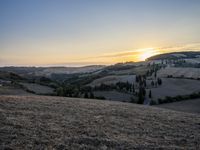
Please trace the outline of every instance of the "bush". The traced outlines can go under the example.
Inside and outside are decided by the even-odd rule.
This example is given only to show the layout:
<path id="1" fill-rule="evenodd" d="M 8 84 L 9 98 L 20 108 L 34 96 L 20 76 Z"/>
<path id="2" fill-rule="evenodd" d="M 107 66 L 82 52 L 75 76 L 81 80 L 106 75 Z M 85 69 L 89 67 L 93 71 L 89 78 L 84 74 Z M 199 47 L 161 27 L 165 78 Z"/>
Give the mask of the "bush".
<path id="1" fill-rule="evenodd" d="M 156 105 L 158 103 L 156 101 L 152 100 L 150 101 L 150 105 Z"/>
<path id="2" fill-rule="evenodd" d="M 131 103 L 137 103 L 137 99 L 136 99 L 132 97 L 131 98 Z"/>
<path id="3" fill-rule="evenodd" d="M 176 100 L 174 101 L 179 101 L 184 100 L 184 97 L 180 95 L 176 96 L 174 99 Z"/>
<path id="4" fill-rule="evenodd" d="M 170 97 L 171 96 L 166 96 L 166 98 L 164 100 L 165 103 L 170 102 L 174 102 L 174 98 Z"/>
<path id="5" fill-rule="evenodd" d="M 158 104 L 162 104 L 163 102 L 163 100 L 159 98 L 158 100 Z"/>
<path id="6" fill-rule="evenodd" d="M 196 93 L 193 93 L 189 95 L 179 95 L 174 97 L 166 96 L 165 99 L 161 99 L 161 98 L 158 99 L 158 103 L 157 104 L 169 103 L 174 102 L 185 100 L 192 99 L 200 98 L 200 92 Z"/>
<path id="7" fill-rule="evenodd" d="M 192 93 L 194 94 L 190 94 L 190 98 L 193 99 L 200 97 L 200 95 L 197 93 Z"/>
<path id="8" fill-rule="evenodd" d="M 106 98 L 102 96 L 96 96 L 95 99 L 105 100 Z"/>

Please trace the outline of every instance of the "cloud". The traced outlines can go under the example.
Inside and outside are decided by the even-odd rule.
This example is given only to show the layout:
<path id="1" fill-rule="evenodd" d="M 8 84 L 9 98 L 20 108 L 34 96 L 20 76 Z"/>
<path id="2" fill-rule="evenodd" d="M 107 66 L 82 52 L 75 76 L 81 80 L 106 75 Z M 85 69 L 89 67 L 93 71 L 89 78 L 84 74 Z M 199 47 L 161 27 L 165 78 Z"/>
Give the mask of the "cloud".
<path id="1" fill-rule="evenodd" d="M 137 49 L 126 51 L 122 51 L 111 53 L 106 53 L 99 56 L 96 56 L 84 58 L 84 59 L 88 59 L 103 58 L 115 58 L 124 57 L 135 56 L 135 57 L 141 54 L 142 53 L 144 53 L 148 51 L 159 52 L 153 48 L 146 48 L 144 49 Z"/>
<path id="2" fill-rule="evenodd" d="M 200 42 L 197 42 L 195 43 L 184 44 L 180 45 L 174 46 L 165 47 L 157 48 L 161 53 L 172 52 L 188 51 L 200 51 Z"/>
<path id="3" fill-rule="evenodd" d="M 106 59 L 104 60 L 119 58 L 121 58 L 123 60 L 124 57 L 124 60 L 129 57 L 132 57 L 133 59 L 133 61 L 140 61 L 140 59 L 141 55 L 145 54 L 145 53 L 153 55 L 164 53 L 174 52 L 187 51 L 200 51 L 200 42 L 195 42 L 197 43 L 192 43 L 177 45 L 173 46 L 152 48 L 136 49 L 132 50 L 124 51 L 123 50 L 118 52 L 108 53 L 103 54 L 98 56 L 94 56 L 88 57 L 81 59 L 81 60 L 85 61 L 86 60 L 97 60 Z M 79 60 L 80 62 L 80 58 Z"/>

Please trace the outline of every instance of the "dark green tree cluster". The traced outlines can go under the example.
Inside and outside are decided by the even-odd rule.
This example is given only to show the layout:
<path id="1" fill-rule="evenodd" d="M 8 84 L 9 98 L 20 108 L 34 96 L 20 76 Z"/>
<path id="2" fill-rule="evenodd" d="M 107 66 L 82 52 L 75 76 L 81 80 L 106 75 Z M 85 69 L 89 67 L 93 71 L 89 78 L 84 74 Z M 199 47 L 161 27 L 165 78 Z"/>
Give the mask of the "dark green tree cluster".
<path id="1" fill-rule="evenodd" d="M 157 80 L 158 85 L 162 85 L 162 80 L 163 79 L 159 78 Z"/>
<path id="2" fill-rule="evenodd" d="M 139 90 L 137 94 L 137 92 L 134 94 L 138 96 L 138 102 L 136 103 L 140 104 L 143 104 L 144 102 L 145 97 L 146 93 L 146 89 L 145 91 L 146 85 L 146 76 L 145 75 L 141 76 L 143 75 L 136 75 L 136 76 L 135 80 L 138 85 L 139 85 Z"/>
<path id="3" fill-rule="evenodd" d="M 95 85 L 94 90 L 99 91 L 97 90 L 102 91 L 117 90 L 123 92 L 133 92 L 133 93 L 135 92 L 135 88 L 134 84 L 132 84 L 128 82 L 118 82 L 115 84 L 108 84 L 110 85 L 106 84 L 103 84 L 103 83 L 98 86 L 96 86 Z"/>
<path id="4" fill-rule="evenodd" d="M 146 91 L 144 87 L 140 87 L 139 89 L 138 96 L 138 104 L 143 104 L 144 103 L 145 95 L 146 95 Z"/>
<path id="5" fill-rule="evenodd" d="M 139 87 L 146 87 L 147 83 L 146 85 L 146 75 L 136 75 L 135 82 L 139 84 Z"/>
<path id="6" fill-rule="evenodd" d="M 152 93 L 150 89 L 149 91 L 149 97 L 151 100 L 152 97 Z"/>

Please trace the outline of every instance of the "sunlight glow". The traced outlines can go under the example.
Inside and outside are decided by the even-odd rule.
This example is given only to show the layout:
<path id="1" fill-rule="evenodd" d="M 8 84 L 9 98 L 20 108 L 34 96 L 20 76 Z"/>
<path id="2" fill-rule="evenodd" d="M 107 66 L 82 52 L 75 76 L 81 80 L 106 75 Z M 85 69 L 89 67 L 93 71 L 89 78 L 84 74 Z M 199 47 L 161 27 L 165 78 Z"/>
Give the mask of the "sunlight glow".
<path id="1" fill-rule="evenodd" d="M 148 58 L 154 55 L 157 55 L 158 53 L 158 51 L 153 48 L 145 48 L 147 49 L 143 49 L 143 52 L 142 50 L 140 55 L 139 53 L 139 59 L 140 61 L 144 61 Z"/>

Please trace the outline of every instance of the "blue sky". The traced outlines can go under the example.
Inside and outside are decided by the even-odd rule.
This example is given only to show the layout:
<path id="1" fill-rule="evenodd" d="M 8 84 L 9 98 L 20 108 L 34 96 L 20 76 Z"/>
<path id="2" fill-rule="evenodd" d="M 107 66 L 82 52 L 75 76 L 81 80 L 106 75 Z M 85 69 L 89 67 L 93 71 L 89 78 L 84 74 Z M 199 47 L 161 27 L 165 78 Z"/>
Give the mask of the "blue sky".
<path id="1" fill-rule="evenodd" d="M 108 64 L 123 61 L 137 60 L 138 56 L 133 53 L 139 49 L 147 49 L 152 48 L 161 53 L 167 51 L 163 48 L 170 47 L 175 47 L 170 50 L 175 52 L 177 47 L 183 47 L 184 51 L 184 45 L 193 45 L 187 49 L 191 49 L 198 50 L 200 39 L 200 21 L 199 17 L 200 11 L 200 0 L 15 0 L 0 0 L 0 65 L 34 65 L 57 64 L 82 64 L 90 64 L 103 63 Z M 126 57 L 115 54 L 127 53 L 127 51 L 132 53 Z M 112 55 L 116 56 L 108 59 L 102 56 Z"/>

